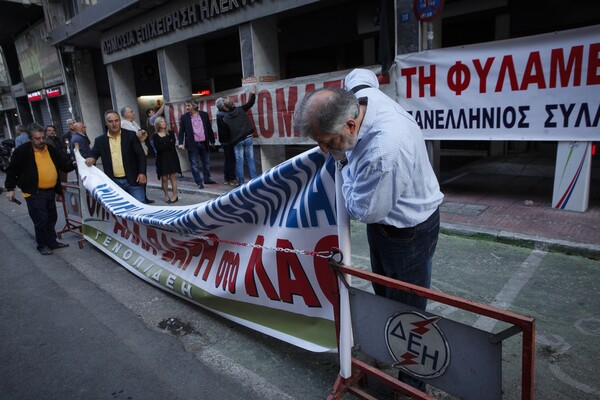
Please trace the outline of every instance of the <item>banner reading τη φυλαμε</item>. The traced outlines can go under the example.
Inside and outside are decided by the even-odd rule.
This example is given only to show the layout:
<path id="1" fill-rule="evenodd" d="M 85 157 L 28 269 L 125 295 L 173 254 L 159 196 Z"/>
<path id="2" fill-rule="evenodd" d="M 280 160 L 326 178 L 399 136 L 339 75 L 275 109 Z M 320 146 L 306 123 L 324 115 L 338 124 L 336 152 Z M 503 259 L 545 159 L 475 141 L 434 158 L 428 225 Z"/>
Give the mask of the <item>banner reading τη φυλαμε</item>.
<path id="1" fill-rule="evenodd" d="M 539 141 L 597 141 L 600 118 L 600 25 L 546 34 L 458 47 L 438 49 L 397 56 L 395 74 L 397 102 L 413 115 L 428 140 L 516 140 Z"/>

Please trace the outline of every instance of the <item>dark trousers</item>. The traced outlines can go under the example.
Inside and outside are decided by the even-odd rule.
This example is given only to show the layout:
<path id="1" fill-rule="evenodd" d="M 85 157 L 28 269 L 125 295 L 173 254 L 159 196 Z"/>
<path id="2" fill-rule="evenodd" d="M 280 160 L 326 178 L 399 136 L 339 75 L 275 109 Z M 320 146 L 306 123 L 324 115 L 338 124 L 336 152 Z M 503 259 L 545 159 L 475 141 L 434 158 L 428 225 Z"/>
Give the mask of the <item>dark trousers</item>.
<path id="1" fill-rule="evenodd" d="M 188 157 L 190 162 L 190 166 L 194 180 L 197 185 L 201 185 L 211 179 L 210 174 L 210 155 L 209 151 L 206 146 L 205 142 L 193 142 L 195 143 L 188 148 Z M 199 162 L 202 162 L 203 178 L 200 174 Z"/>
<path id="2" fill-rule="evenodd" d="M 224 154 L 224 180 L 227 182 L 235 181 L 236 177 L 235 168 L 235 155 L 233 145 L 229 144 L 223 144 L 222 146 Z"/>
<path id="3" fill-rule="evenodd" d="M 55 225 L 57 221 L 57 213 L 55 199 L 56 192 L 52 189 L 39 189 L 38 192 L 26 198 L 26 201 L 29 215 L 34 225 L 35 235 L 38 249 L 56 244 L 57 235 L 55 231 Z"/>
<path id="4" fill-rule="evenodd" d="M 367 235 L 370 248 L 371 267 L 373 272 L 382 275 L 426 288 L 430 287 L 431 282 L 432 260 L 437 245 L 440 221 L 439 210 L 436 210 L 426 221 L 414 227 L 406 228 L 397 228 L 392 226 L 380 224 L 367 224 Z M 426 309 L 427 299 L 398 290 L 389 288 L 385 286 L 373 283 L 374 291 L 377 295 L 395 300 L 422 310 Z M 398 377 L 402 381 L 424 392 L 426 387 L 424 382 L 400 371 Z"/>
<path id="5" fill-rule="evenodd" d="M 370 250 L 371 267 L 373 272 L 388 277 L 424 287 L 429 289 L 431 281 L 432 259 L 437 245 L 440 221 L 438 209 L 426 221 L 414 227 L 400 229 L 392 226 L 380 224 L 367 224 L 367 234 Z M 424 310 L 427 303 L 427 299 L 398 290 L 374 283 L 373 286 L 375 294 L 399 301 L 405 304 Z"/>

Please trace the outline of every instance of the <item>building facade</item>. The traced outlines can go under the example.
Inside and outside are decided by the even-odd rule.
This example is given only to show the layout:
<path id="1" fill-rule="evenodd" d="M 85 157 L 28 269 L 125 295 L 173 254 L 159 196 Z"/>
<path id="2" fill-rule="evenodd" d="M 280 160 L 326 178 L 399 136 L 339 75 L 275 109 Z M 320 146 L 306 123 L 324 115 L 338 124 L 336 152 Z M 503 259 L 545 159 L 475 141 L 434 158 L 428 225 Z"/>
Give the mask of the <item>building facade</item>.
<path id="1" fill-rule="evenodd" d="M 146 108 L 156 108 L 164 102 L 170 126 L 176 130 L 185 99 L 193 95 L 214 119 L 214 98 L 225 95 L 237 96 L 238 103 L 244 101 L 247 87 L 258 84 L 259 98 L 253 112 L 257 130 L 256 141 L 263 171 L 309 146 L 292 134 L 290 124 L 294 104 L 305 91 L 327 84 L 338 85 L 349 70 L 359 66 L 385 72 L 395 56 L 432 49 L 498 41 L 600 24 L 600 3 L 589 1 L 450 0 L 433 2 L 444 7 L 439 15 L 429 18 L 424 14 L 419 17 L 418 10 L 429 2 L 409 0 L 144 0 L 135 1 L 95 0 L 48 1 L 43 2 L 46 39 L 57 51 L 62 70 L 62 82 L 40 86 L 44 90 L 58 88 L 66 94 L 72 115 L 85 121 L 91 138 L 104 133 L 103 111 L 129 106 L 135 109 L 139 124 L 144 126 Z M 528 151 L 556 152 L 556 142 L 523 140 L 461 140 L 433 141 L 431 148 L 436 169 L 443 170 L 477 157 L 496 156 Z M 51 100 L 45 99 L 51 117 L 62 109 L 57 100 Z M 31 107 L 34 118 L 46 115 L 41 103 Z M 39 85 L 32 86 L 24 79 L 26 93 L 36 92 Z M 393 97 L 393 78 L 387 89 Z"/>

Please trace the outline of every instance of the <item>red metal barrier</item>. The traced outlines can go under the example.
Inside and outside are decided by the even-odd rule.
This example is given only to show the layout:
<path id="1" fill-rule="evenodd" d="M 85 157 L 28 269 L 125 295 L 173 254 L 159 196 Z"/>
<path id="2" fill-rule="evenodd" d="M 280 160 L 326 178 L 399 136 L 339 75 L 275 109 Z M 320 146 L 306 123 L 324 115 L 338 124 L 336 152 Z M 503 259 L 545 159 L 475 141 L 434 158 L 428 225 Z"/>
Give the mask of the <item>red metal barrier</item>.
<path id="1" fill-rule="evenodd" d="M 337 272 L 339 277 L 343 279 L 342 274 L 353 276 L 423 297 L 470 312 L 512 324 L 513 328 L 504 331 L 508 337 L 515 333 L 515 329 L 522 331 L 522 366 L 521 383 L 523 400 L 534 400 L 534 361 L 535 339 L 535 319 L 451 295 L 407 283 L 376 274 L 330 260 L 329 266 Z M 402 393 L 417 399 L 436 399 L 428 394 L 420 391 L 359 360 L 352 358 L 353 375 L 346 379 L 338 375 L 332 394 L 327 399 L 340 399 L 347 393 L 351 393 L 362 399 L 376 399 L 357 386 L 366 384 L 367 376 L 371 376 Z M 339 292 L 338 280 L 336 280 L 336 291 L 337 301 L 334 305 L 338 343 L 339 348 L 340 323 Z M 501 333 L 497 340 L 503 340 Z"/>

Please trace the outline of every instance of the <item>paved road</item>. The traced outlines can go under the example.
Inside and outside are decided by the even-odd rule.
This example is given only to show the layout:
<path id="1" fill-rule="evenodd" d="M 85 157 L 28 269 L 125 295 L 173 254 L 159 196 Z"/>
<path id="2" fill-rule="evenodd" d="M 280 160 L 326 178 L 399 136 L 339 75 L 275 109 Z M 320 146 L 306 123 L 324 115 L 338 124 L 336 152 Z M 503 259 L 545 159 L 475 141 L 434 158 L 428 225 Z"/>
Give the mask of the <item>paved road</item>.
<path id="1" fill-rule="evenodd" d="M 53 398 L 118 399 L 211 399 L 215 398 L 274 399 L 324 399 L 329 392 L 337 374 L 337 360 L 334 354 L 312 354 L 237 325 L 163 292 L 141 281 L 89 245 L 78 250 L 73 234 L 64 238 L 72 245 L 47 258 L 35 252 L 31 223 L 24 207 L 8 203 L 3 196 L 0 200 L 0 269 L 3 275 L 0 285 L 0 360 L 0 391 L 2 399 Z M 600 262 L 579 257 L 454 236 L 441 235 L 433 275 L 434 289 L 536 317 L 536 399 L 600 399 L 599 369 L 600 319 Z M 519 399 L 520 340 L 516 337 L 507 341 L 503 353 L 504 399 Z M 491 332 L 498 332 L 503 326 L 437 303 L 430 303 L 430 311 Z M 353 224 L 353 265 L 367 266 L 365 233 L 360 224 Z M 165 323 L 173 319 L 185 324 L 178 337 L 164 329 Z M 181 194 L 181 204 L 196 203 L 205 199 L 197 194 Z M 372 389 L 383 399 L 390 394 L 373 385 Z M 439 399 L 452 399 L 450 395 L 434 392 Z M 365 282 L 354 282 L 366 290 L 371 290 Z M 160 198 L 156 190 L 150 196 Z"/>
<path id="2" fill-rule="evenodd" d="M 533 249 L 457 236 L 440 235 L 432 277 L 432 289 L 536 318 L 535 391 L 536 399 L 600 399 L 600 350 L 600 261 L 548 251 L 541 246 Z M 504 342 L 503 359 L 503 381 L 504 399 L 520 399 L 520 335 Z M 428 311 L 495 334 L 505 329 L 507 325 L 431 301 L 428 305 Z M 364 255 L 366 239 L 360 224 L 353 224 L 353 253 Z M 354 266 L 368 266 L 368 259 L 355 254 L 353 261 Z M 362 286 L 362 281 L 355 281 L 355 285 Z M 362 289 L 370 290 L 365 284 Z M 445 399 L 453 397 L 438 396 Z"/>
<path id="3" fill-rule="evenodd" d="M 143 282 L 87 244 L 80 251 L 72 234 L 64 236 L 71 247 L 55 251 L 54 256 L 42 256 L 35 249 L 32 227 L 24 206 L 17 206 L 0 197 L 0 270 L 3 278 L 0 282 L 0 399 L 11 399 L 295 399 L 325 398 L 338 372 L 334 354 L 312 354 L 254 332 L 186 303 Z M 177 336 L 160 327 L 172 318 L 185 323 L 183 333 Z"/>

